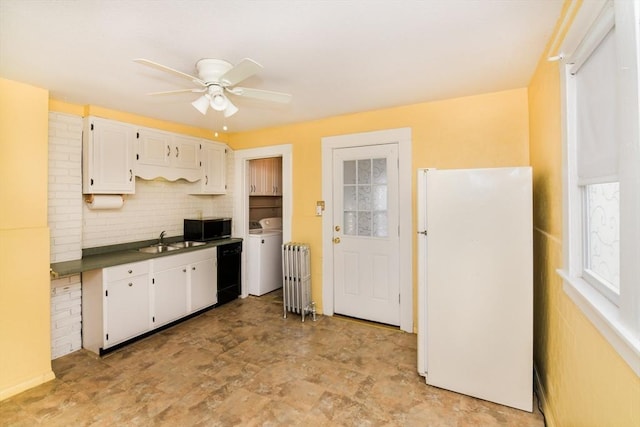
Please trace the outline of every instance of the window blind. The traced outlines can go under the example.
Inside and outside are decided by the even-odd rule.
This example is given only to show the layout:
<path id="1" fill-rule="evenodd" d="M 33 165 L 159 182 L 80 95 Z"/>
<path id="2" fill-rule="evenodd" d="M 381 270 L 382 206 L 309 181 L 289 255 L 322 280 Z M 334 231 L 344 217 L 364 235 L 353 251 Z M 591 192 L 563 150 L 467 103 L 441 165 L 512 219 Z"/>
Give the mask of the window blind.
<path id="1" fill-rule="evenodd" d="M 583 185 L 598 183 L 613 182 L 618 181 L 617 91 L 617 68 L 615 36 L 615 26 L 605 36 L 584 62 L 577 69 L 571 70 L 576 79 L 576 108 L 578 172 L 578 184 Z"/>

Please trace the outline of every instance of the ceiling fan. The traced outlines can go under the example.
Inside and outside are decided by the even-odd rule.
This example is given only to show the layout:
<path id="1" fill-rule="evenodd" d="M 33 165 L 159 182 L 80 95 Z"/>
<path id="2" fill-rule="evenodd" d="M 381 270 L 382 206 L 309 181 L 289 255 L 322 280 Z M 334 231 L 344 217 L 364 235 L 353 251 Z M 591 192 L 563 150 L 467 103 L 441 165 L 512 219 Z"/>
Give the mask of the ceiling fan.
<path id="1" fill-rule="evenodd" d="M 206 58 L 200 60 L 196 63 L 197 77 L 146 59 L 138 58 L 135 62 L 187 79 L 200 86 L 196 88 L 149 93 L 149 95 L 159 95 L 190 92 L 205 93 L 192 103 L 193 107 L 205 116 L 209 107 L 217 111 L 222 111 L 225 117 L 230 117 L 239 110 L 230 100 L 227 94 L 243 97 L 281 103 L 286 103 L 290 102 L 292 95 L 285 93 L 236 86 L 237 84 L 255 74 L 263 68 L 260 64 L 248 58 L 243 59 L 235 65 L 223 60 Z"/>

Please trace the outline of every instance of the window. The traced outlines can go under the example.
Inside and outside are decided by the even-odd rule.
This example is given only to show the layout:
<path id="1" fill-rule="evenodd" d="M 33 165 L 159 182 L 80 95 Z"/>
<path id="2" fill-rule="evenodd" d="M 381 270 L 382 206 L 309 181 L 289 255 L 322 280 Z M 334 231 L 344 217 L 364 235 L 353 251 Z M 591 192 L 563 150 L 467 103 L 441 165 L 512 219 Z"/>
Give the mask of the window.
<path id="1" fill-rule="evenodd" d="M 343 188 L 344 200 L 343 204 L 344 214 L 344 234 L 353 236 L 388 237 L 387 204 L 387 158 L 377 158 L 374 159 L 348 160 L 343 162 Z"/>
<path id="2" fill-rule="evenodd" d="M 563 267 L 559 272 L 563 279 L 566 292 L 640 377 L 640 128 L 638 80 L 640 0 L 611 0 L 613 1 L 584 3 L 565 40 L 575 40 L 575 46 L 563 46 L 564 55 L 564 111 L 565 139 L 564 146 Z"/>

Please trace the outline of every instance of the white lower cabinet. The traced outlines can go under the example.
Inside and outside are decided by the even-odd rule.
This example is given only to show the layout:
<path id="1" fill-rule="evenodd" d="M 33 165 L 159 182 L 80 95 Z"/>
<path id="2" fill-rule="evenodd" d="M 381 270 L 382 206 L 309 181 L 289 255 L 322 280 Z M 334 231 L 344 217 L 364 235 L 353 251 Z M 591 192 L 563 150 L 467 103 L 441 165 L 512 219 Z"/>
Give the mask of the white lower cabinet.
<path id="1" fill-rule="evenodd" d="M 150 313 L 149 263 L 145 261 L 83 272 L 82 277 L 83 288 L 82 311 L 82 327 L 83 347 L 97 353 L 102 349 L 106 349 L 124 341 L 146 332 L 150 329 L 151 318 Z"/>
<path id="2" fill-rule="evenodd" d="M 149 297 L 148 276 L 143 275 L 128 279 L 124 279 L 114 282 L 108 284 L 107 289 L 108 295 L 105 299 L 106 313 L 108 328 L 105 328 L 105 345 L 110 346 L 116 344 L 145 332 L 149 329 L 149 316 L 148 301 Z"/>
<path id="3" fill-rule="evenodd" d="M 152 282 L 152 289 L 154 313 L 152 320 L 154 328 L 165 324 L 184 316 L 188 313 L 187 298 L 187 288 L 188 284 L 187 275 L 187 266 L 179 266 L 160 271 L 154 271 Z"/>
<path id="4" fill-rule="evenodd" d="M 83 290 L 82 312 L 83 318 L 83 347 L 96 353 L 179 319 L 201 309 L 214 305 L 217 301 L 216 247 L 165 256 L 146 261 L 87 271 L 82 274 Z"/>
<path id="5" fill-rule="evenodd" d="M 211 248 L 202 250 L 158 258 L 151 261 L 152 265 L 152 276 L 151 280 L 153 307 L 152 323 L 154 328 L 178 319 L 197 310 L 213 305 L 217 302 L 216 248 Z"/>
<path id="6" fill-rule="evenodd" d="M 217 272 L 215 251 L 212 257 L 196 262 L 190 266 L 191 292 L 190 300 L 191 304 L 191 311 L 195 311 L 212 305 L 217 303 Z"/>

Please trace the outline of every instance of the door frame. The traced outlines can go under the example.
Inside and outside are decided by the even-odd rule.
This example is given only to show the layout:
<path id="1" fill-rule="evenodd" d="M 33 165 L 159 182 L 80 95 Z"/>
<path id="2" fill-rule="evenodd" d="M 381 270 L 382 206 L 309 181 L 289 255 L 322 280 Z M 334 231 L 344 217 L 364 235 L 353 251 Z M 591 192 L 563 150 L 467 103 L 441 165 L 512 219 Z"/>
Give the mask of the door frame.
<path id="1" fill-rule="evenodd" d="M 400 329 L 406 332 L 413 333 L 413 305 L 412 228 L 412 191 L 411 128 L 401 128 L 350 134 L 327 137 L 322 137 L 322 197 L 326 204 L 322 222 L 323 259 L 322 264 L 323 281 L 322 285 L 323 305 L 323 315 L 334 315 L 334 278 L 333 257 L 333 206 L 329 206 L 332 200 L 333 182 L 333 149 L 359 147 L 373 145 L 380 145 L 382 141 L 398 144 L 399 174 L 399 187 L 398 191 L 399 203 L 399 268 L 400 310 Z"/>
<path id="2" fill-rule="evenodd" d="M 249 171 L 249 160 L 271 157 L 282 157 L 282 224 L 283 242 L 289 242 L 291 238 L 292 204 L 292 144 L 283 144 L 258 148 L 237 150 L 234 151 L 234 169 L 233 228 L 232 232 L 233 236 L 242 238 L 245 243 L 242 253 L 241 273 L 242 283 L 248 283 L 247 260 L 247 250 L 246 246 L 249 238 L 249 229 L 248 225 L 249 213 L 249 195 L 248 191 Z M 240 297 L 244 298 L 248 296 L 248 287 L 243 285 Z"/>

